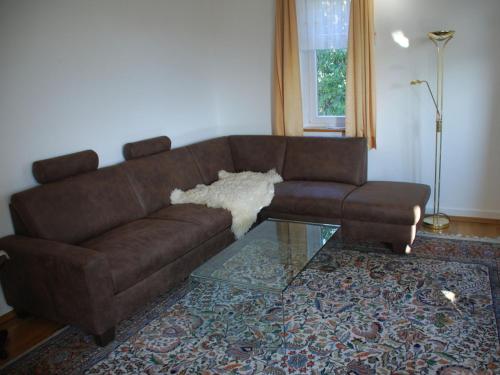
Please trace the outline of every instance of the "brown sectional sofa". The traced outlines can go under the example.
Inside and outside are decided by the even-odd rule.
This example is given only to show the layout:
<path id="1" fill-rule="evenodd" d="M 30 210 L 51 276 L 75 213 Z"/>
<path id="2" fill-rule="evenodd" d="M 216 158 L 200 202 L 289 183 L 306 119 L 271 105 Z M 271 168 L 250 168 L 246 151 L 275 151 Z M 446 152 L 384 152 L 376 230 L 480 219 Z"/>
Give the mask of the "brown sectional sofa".
<path id="1" fill-rule="evenodd" d="M 20 314 L 29 313 L 64 323 L 76 325 L 95 335 L 98 343 L 104 345 L 114 338 L 114 326 L 155 296 L 170 289 L 188 276 L 193 269 L 235 240 L 230 229 L 231 217 L 228 211 L 192 204 L 170 205 L 169 196 L 173 188 L 188 189 L 200 183 L 209 184 L 216 180 L 218 171 L 266 171 L 274 167 L 286 180 L 276 186 L 276 193 L 271 205 L 261 212 L 260 219 L 271 217 L 342 224 L 342 234 L 349 239 L 372 239 L 392 243 L 398 249 L 412 243 L 430 192 L 427 185 L 387 182 L 367 182 L 367 151 L 364 139 L 301 138 L 266 136 L 228 136 L 170 150 L 170 139 L 163 137 L 124 145 L 125 163 L 99 169 L 97 155 L 92 150 L 33 163 L 33 173 L 40 185 L 12 196 L 10 207 L 16 234 L 0 239 L 0 246 L 11 258 L 0 275 L 7 301 Z"/>

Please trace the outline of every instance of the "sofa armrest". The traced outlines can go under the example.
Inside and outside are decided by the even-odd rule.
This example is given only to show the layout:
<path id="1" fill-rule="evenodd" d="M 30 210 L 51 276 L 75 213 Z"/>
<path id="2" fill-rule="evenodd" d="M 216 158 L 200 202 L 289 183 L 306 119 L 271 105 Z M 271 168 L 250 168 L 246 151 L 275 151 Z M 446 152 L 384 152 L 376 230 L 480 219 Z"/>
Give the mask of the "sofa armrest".
<path id="1" fill-rule="evenodd" d="M 115 314 L 113 302 L 114 290 L 108 262 L 104 255 L 94 250 L 58 242 L 21 236 L 8 236 L 0 240 L 0 249 L 5 250 L 10 258 L 2 271 L 1 278 L 7 302 L 17 309 L 45 317 L 54 320 L 79 326 L 90 333 L 101 334 L 115 325 Z"/>

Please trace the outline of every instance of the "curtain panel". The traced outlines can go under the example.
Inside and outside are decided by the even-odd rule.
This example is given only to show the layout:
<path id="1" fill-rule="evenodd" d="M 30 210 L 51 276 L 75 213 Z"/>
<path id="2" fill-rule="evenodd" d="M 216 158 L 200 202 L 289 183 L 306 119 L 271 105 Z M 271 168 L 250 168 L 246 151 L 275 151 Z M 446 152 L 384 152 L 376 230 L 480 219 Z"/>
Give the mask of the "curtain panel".
<path id="1" fill-rule="evenodd" d="M 351 0 L 350 12 L 348 46 L 347 67 L 346 110 L 346 136 L 367 138 L 369 148 L 376 148 L 376 109 L 375 86 L 374 47 L 374 29 L 373 0 Z"/>
<path id="2" fill-rule="evenodd" d="M 303 136 L 303 122 L 299 54 L 296 9 L 295 0 L 276 0 L 274 61 L 273 80 L 273 100 L 274 104 L 273 113 L 273 134 L 277 135 L 298 136 Z"/>

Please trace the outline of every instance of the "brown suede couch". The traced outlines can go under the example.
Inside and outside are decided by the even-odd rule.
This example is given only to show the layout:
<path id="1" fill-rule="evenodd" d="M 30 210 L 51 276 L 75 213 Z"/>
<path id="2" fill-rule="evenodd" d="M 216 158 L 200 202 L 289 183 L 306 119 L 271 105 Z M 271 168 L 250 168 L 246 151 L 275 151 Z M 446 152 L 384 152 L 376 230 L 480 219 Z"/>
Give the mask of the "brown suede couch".
<path id="1" fill-rule="evenodd" d="M 163 137 L 127 144 L 124 148 L 125 163 L 98 169 L 98 155 L 91 150 L 33 163 L 33 174 L 40 185 L 12 196 L 10 207 L 16 234 L 0 239 L 0 247 L 11 256 L 0 276 L 7 302 L 21 315 L 28 313 L 79 327 L 95 335 L 98 344 L 103 345 L 113 339 L 115 325 L 153 298 L 184 280 L 193 269 L 234 241 L 230 228 L 231 217 L 228 211 L 193 204 L 171 205 L 168 199 L 173 188 L 189 189 L 200 183 L 209 184 L 215 181 L 219 170 L 234 172 L 249 170 L 264 172 L 274 167 L 286 181 L 276 185 L 275 199 L 260 213 L 260 220 L 268 217 L 341 224 L 344 238 L 385 241 L 400 249 L 412 243 L 430 192 L 427 185 L 390 182 L 367 182 L 367 148 L 364 139 L 257 136 L 228 136 L 170 150 L 170 138 Z"/>

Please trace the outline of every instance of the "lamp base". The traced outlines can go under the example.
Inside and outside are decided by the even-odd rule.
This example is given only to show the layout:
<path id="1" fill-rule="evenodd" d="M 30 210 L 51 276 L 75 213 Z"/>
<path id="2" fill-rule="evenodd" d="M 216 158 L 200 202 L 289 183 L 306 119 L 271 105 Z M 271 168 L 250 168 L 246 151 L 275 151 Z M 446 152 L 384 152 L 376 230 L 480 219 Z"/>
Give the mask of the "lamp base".
<path id="1" fill-rule="evenodd" d="M 438 214 L 433 214 L 427 215 L 424 217 L 423 222 L 424 227 L 428 228 L 434 231 L 441 231 L 448 228 L 449 226 L 450 221 L 449 217 L 445 214 L 441 213 L 436 213 Z"/>

